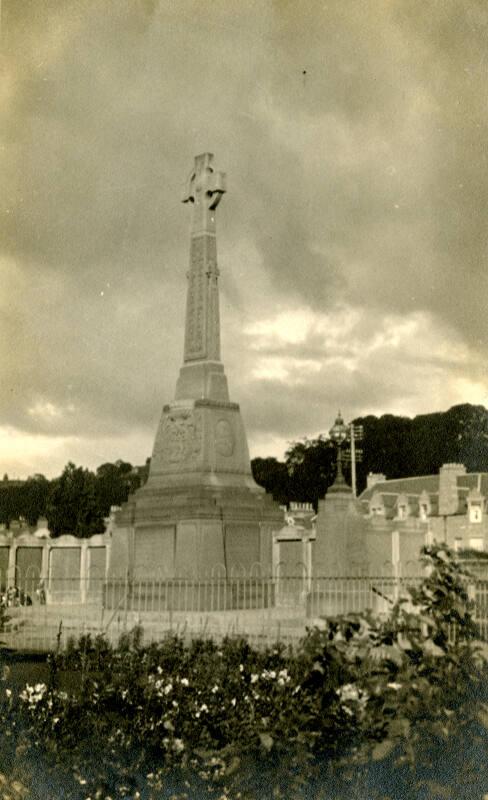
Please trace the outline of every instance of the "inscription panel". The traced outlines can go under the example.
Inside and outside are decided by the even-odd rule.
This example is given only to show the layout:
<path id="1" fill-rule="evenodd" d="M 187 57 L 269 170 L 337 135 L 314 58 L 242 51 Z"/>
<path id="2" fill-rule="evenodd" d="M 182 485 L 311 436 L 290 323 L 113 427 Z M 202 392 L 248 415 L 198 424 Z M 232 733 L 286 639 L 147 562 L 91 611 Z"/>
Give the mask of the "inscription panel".
<path id="1" fill-rule="evenodd" d="M 37 587 L 41 572 L 42 560 L 42 547 L 27 547 L 19 546 L 16 552 L 16 585 L 31 594 Z"/>
<path id="2" fill-rule="evenodd" d="M 227 419 L 220 419 L 217 423 L 215 429 L 215 445 L 217 453 L 225 457 L 229 457 L 233 455 L 235 447 L 235 440 L 232 428 Z"/>
<path id="3" fill-rule="evenodd" d="M 185 360 L 197 359 L 206 357 L 206 345 L 204 332 L 205 274 L 205 241 L 203 237 L 193 238 L 191 243 L 190 264 L 187 306 Z"/>
<path id="4" fill-rule="evenodd" d="M 218 275 L 216 247 L 216 240 L 214 236 L 202 235 L 191 239 L 190 268 L 188 274 L 188 287 L 185 336 L 185 361 L 204 359 L 220 360 L 220 330 L 218 288 Z"/>
<path id="5" fill-rule="evenodd" d="M 54 547 L 50 550 L 49 559 L 49 588 L 52 593 L 70 596 L 79 593 L 80 587 L 81 547 Z"/>
<path id="6" fill-rule="evenodd" d="M 136 580 L 163 578 L 174 573 L 175 526 L 164 526 L 159 529 L 136 529 L 135 545 L 134 576 Z"/>

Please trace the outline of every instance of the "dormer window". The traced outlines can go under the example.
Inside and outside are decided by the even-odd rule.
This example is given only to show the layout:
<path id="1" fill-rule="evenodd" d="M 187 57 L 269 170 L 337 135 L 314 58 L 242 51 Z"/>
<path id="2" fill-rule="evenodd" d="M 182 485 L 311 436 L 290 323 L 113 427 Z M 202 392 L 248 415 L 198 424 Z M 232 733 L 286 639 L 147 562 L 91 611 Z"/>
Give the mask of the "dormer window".
<path id="1" fill-rule="evenodd" d="M 427 521 L 432 511 L 430 497 L 424 488 L 421 493 L 418 499 L 418 516 L 421 521 Z"/>
<path id="2" fill-rule="evenodd" d="M 481 523 L 482 519 L 482 511 L 481 502 L 471 502 L 469 505 L 469 519 L 470 523 Z"/>
<path id="3" fill-rule="evenodd" d="M 379 493 L 375 493 L 372 498 L 369 505 L 369 511 L 371 516 L 384 516 L 385 510 L 383 500 Z"/>
<path id="4" fill-rule="evenodd" d="M 467 510 L 469 523 L 477 524 L 482 523 L 484 499 L 479 490 L 477 489 L 472 489 L 469 493 L 467 499 Z"/>
<path id="5" fill-rule="evenodd" d="M 409 509 L 408 500 L 405 495 L 399 495 L 397 502 L 396 511 L 396 515 L 397 519 L 402 520 L 406 520 L 409 514 Z"/>

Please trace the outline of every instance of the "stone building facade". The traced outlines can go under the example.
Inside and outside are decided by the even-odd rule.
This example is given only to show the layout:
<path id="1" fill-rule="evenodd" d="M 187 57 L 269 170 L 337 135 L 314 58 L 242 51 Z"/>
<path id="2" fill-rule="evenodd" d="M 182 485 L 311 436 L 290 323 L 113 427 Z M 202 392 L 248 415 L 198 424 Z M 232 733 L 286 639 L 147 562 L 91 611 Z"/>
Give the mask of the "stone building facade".
<path id="1" fill-rule="evenodd" d="M 462 464 L 445 464 L 436 475 L 389 480 L 382 474 L 368 476 L 368 486 L 358 499 L 354 499 L 349 487 L 343 482 L 330 488 L 325 498 L 319 504 L 313 560 L 314 575 L 379 574 L 414 574 L 420 571 L 419 554 L 422 546 L 433 541 L 444 542 L 455 551 L 471 552 L 473 556 L 488 549 L 488 473 L 468 473 Z"/>

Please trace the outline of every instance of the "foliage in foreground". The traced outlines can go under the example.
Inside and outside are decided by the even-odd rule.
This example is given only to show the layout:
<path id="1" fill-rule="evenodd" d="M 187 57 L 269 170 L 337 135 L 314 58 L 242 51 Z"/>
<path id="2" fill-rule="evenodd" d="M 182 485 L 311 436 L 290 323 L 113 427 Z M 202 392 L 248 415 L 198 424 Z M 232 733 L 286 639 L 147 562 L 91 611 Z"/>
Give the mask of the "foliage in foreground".
<path id="1" fill-rule="evenodd" d="M 0 770 L 33 798 L 166 798 L 254 800 L 302 798 L 306 800 L 414 800 L 444 798 L 480 800 L 488 790 L 487 728 L 488 724 L 487 668 L 473 643 L 474 631 L 462 570 L 445 550 L 437 546 L 424 551 L 431 570 L 421 586 L 411 592 L 409 603 L 400 602 L 387 622 L 357 615 L 328 621 L 326 630 L 313 629 L 295 651 L 279 646 L 259 652 L 244 640 L 196 641 L 188 645 L 175 636 L 157 645 L 143 646 L 140 629 L 125 637 L 115 649 L 102 639 L 86 638 L 52 658 L 49 685 L 26 686 L 17 696 L 4 681 L 1 702 L 3 739 L 0 758 Z M 77 687 L 66 692 L 66 671 L 75 672 Z M 453 625 L 457 627 L 456 642 L 452 642 Z"/>

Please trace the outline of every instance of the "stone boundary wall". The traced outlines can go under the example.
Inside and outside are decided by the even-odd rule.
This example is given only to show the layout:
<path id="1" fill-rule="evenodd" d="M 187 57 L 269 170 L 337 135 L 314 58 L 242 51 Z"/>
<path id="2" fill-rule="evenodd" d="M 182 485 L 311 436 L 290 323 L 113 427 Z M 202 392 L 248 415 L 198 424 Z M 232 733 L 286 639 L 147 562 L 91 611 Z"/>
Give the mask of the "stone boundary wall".
<path id="1" fill-rule="evenodd" d="M 65 535 L 54 538 L 27 533 L 15 536 L 3 532 L 0 536 L 0 590 L 2 594 L 9 593 L 9 601 L 12 606 L 14 600 L 25 603 L 38 601 L 44 604 L 69 599 L 78 602 L 86 602 L 94 591 L 100 591 L 100 585 L 106 580 L 110 553 L 110 536 L 106 533 L 83 539 L 70 535 Z"/>

